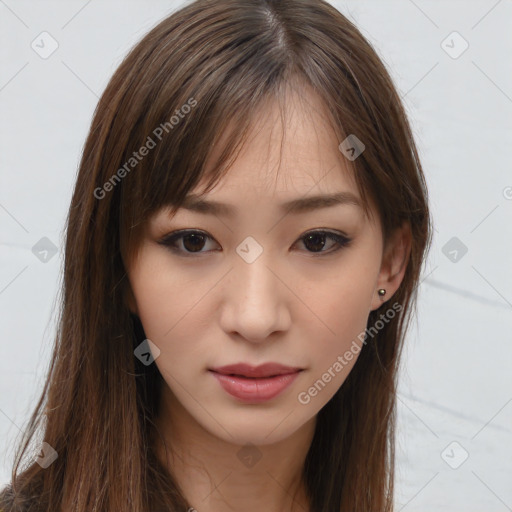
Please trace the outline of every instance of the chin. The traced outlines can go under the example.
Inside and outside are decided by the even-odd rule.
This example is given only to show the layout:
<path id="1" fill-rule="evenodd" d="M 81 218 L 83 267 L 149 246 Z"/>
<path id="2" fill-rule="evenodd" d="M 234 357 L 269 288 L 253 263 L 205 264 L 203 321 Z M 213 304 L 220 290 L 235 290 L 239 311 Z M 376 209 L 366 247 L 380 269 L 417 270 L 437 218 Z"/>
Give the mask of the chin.
<path id="1" fill-rule="evenodd" d="M 207 425 L 203 425 L 212 434 L 228 443 L 243 446 L 249 444 L 260 446 L 271 445 L 282 441 L 290 437 L 308 422 L 311 418 L 305 418 L 304 421 L 300 421 L 296 414 L 290 414 L 291 408 L 284 408 L 282 412 L 270 411 L 266 414 L 260 410 L 249 411 L 245 412 L 241 411 L 218 417 L 218 423 L 212 424 L 210 420 Z"/>

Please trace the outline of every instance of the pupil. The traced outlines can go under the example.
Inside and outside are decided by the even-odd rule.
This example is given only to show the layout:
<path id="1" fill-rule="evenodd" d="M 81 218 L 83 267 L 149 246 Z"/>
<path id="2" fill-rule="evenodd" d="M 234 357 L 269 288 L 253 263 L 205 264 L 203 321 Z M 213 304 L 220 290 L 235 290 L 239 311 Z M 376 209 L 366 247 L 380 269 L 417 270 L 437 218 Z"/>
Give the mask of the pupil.
<path id="1" fill-rule="evenodd" d="M 310 241 L 317 242 L 317 244 L 313 244 L 313 249 L 318 249 L 318 251 L 314 250 L 314 252 L 320 252 L 323 247 L 325 243 L 325 234 L 311 234 L 306 237 L 305 242 L 306 247 L 311 248 L 311 244 L 310 246 L 309 243 Z"/>
<path id="2" fill-rule="evenodd" d="M 195 250 L 200 250 L 201 248 L 201 243 L 205 244 L 204 243 L 204 235 L 190 234 L 189 235 L 184 236 L 183 241 L 185 248 L 191 252 L 195 252 Z M 192 239 L 193 242 L 195 240 L 195 245 L 192 241 L 192 244 L 186 243 Z M 197 244 L 199 241 L 199 247 Z"/>

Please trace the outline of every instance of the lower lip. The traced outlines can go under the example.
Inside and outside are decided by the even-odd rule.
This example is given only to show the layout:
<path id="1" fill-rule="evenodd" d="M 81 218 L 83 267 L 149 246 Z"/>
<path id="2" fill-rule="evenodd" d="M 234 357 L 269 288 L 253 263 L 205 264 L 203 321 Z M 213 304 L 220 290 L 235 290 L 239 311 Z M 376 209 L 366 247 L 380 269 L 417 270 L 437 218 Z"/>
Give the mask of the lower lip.
<path id="1" fill-rule="evenodd" d="M 257 403 L 268 401 L 278 395 L 291 385 L 300 372 L 296 372 L 267 378 L 247 378 L 229 375 L 225 375 L 209 370 L 217 379 L 224 390 L 231 395 L 246 402 Z"/>

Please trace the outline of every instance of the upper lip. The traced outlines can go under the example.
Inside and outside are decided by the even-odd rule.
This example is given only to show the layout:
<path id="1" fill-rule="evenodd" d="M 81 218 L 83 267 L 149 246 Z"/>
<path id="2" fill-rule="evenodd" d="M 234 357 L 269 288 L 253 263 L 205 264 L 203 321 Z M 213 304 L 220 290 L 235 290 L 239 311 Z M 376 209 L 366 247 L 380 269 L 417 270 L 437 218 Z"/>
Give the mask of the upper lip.
<path id="1" fill-rule="evenodd" d="M 266 363 L 258 366 L 254 366 L 244 363 L 240 363 L 213 368 L 211 370 L 217 373 L 228 375 L 236 375 L 255 378 L 262 377 L 268 377 L 293 373 L 303 370 L 297 367 L 291 367 L 272 362 L 270 363 Z"/>

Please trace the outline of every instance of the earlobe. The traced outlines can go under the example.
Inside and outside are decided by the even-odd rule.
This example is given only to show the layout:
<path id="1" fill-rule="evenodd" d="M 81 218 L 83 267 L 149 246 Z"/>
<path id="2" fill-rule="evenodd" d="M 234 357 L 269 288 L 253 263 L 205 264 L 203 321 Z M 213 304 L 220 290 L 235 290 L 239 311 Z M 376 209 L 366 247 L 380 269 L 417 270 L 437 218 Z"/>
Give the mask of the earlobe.
<path id="1" fill-rule="evenodd" d="M 390 299 L 399 287 L 404 277 L 410 255 L 411 247 L 411 231 L 409 223 L 405 221 L 400 228 L 396 229 L 388 241 L 385 248 L 380 271 L 372 300 L 371 311 L 377 309 L 385 302 Z"/>

